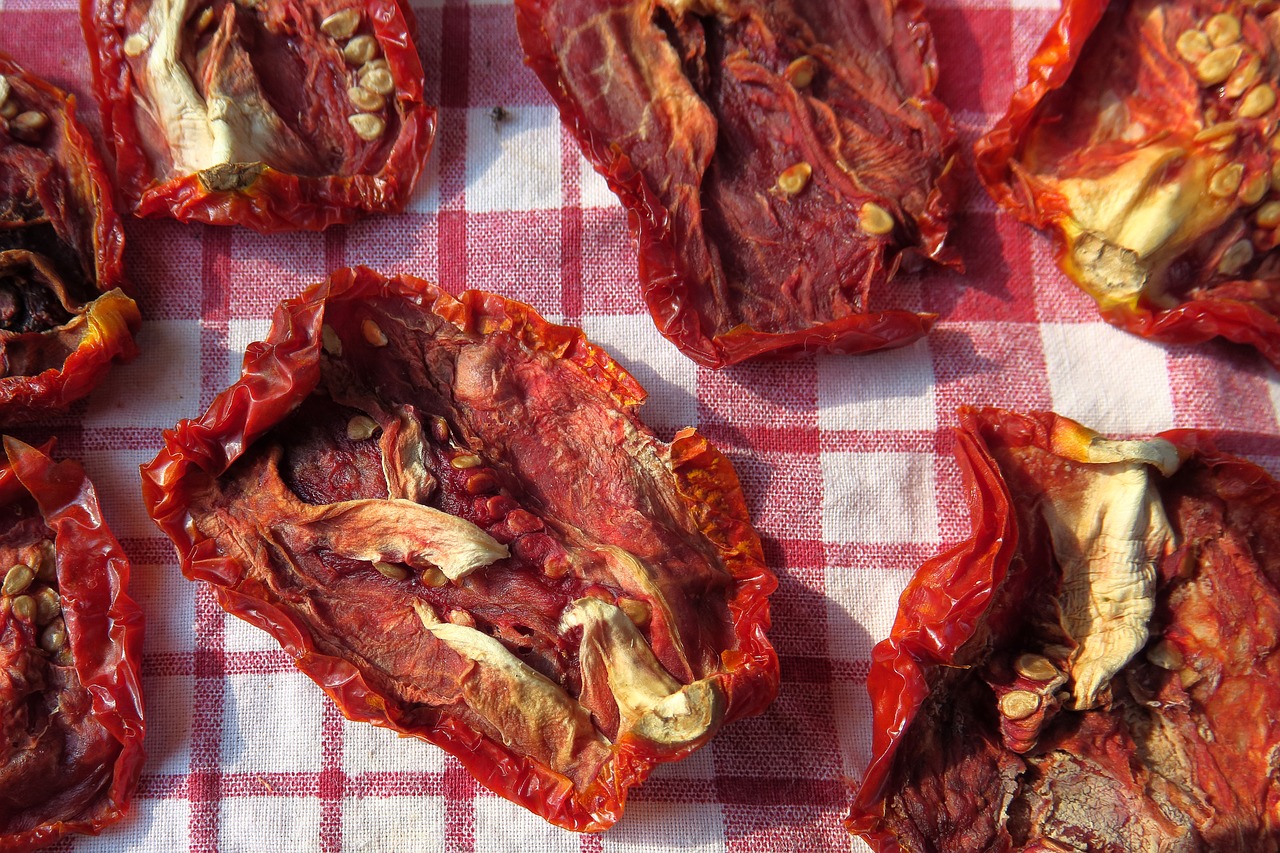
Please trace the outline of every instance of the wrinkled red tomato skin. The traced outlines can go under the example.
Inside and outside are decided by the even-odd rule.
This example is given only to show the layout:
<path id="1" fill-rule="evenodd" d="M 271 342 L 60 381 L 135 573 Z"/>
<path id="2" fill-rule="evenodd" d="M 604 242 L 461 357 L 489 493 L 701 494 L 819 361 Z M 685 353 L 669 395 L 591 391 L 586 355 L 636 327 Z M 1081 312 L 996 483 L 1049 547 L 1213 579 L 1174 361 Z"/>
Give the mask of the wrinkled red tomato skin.
<path id="1" fill-rule="evenodd" d="M 34 498 L 46 525 L 53 530 L 62 608 L 79 683 L 92 694 L 92 717 L 120 744 L 106 789 L 98 795 L 93 816 L 50 816 L 46 822 L 30 830 L 0 835 L 0 853 L 16 853 L 46 847 L 69 833 L 97 834 L 126 815 L 144 764 L 144 709 L 140 670 L 143 652 L 144 616 L 127 591 L 131 570 L 127 557 L 103 521 L 96 495 L 81 466 L 73 460 L 54 462 L 47 454 L 53 442 L 39 449 L 5 438 L 8 460 L 0 463 L 0 501 L 7 503 L 26 495 Z"/>
<path id="2" fill-rule="evenodd" d="M 94 319 L 93 328 L 67 357 L 61 369 L 50 369 L 33 376 L 9 376 L 0 378 L 0 424 L 22 423 L 47 415 L 50 409 L 60 409 L 87 395 L 103 379 L 113 363 L 130 361 L 139 353 L 134 338 L 142 322 L 136 303 L 126 294 L 129 288 L 124 275 L 124 229 L 114 206 L 112 185 L 90 137 L 76 118 L 76 98 L 22 69 L 11 58 L 0 52 L 0 75 L 22 79 L 25 84 L 40 92 L 41 102 L 37 106 L 50 115 L 57 115 L 64 133 L 60 140 L 46 139 L 46 146 L 57 146 L 68 181 L 87 199 L 90 209 L 57 211 L 66 223 L 63 227 L 88 233 L 94 257 L 79 260 L 96 272 L 96 288 L 101 294 L 90 310 Z M 91 222 L 76 221 L 82 217 L 91 217 Z"/>
<path id="3" fill-rule="evenodd" d="M 81 21 L 89 49 L 105 135 L 114 151 L 119 188 L 138 216 L 146 218 L 172 217 L 181 221 L 218 225 L 238 224 L 266 233 L 300 230 L 322 230 L 369 213 L 399 213 L 404 207 L 426 163 L 434 138 L 437 110 L 425 102 L 424 73 L 412 38 L 417 26 L 410 7 L 399 0 L 366 0 L 363 6 L 396 82 L 396 91 L 389 97 L 400 104 L 400 130 L 378 171 L 348 175 L 298 176 L 266 166 L 253 184 L 244 190 L 220 192 L 206 188 L 195 173 L 162 180 L 146 157 L 133 111 L 138 87 L 125 59 L 121 21 L 124 4 L 115 5 L 95 0 L 81 0 Z"/>
<path id="4" fill-rule="evenodd" d="M 722 331 L 697 306 L 704 286 L 680 249 L 679 219 L 618 142 L 602 132 L 590 111 L 565 82 L 555 39 L 542 23 L 560 0 L 517 0 L 517 25 L 528 63 L 556 102 L 562 121 L 578 141 L 584 153 L 627 209 L 629 224 L 638 244 L 639 274 L 644 300 L 660 332 L 695 362 L 715 369 L 763 356 L 793 356 L 814 352 L 855 354 L 907 346 L 929 333 L 937 315 L 899 310 L 877 310 L 852 313 L 793 331 L 771 331 L 744 323 Z M 943 139 L 943 160 L 955 146 L 955 134 L 946 108 L 932 95 L 937 66 L 932 37 L 921 3 L 905 0 L 893 4 L 890 14 L 902 28 L 900 43 L 905 64 L 917 63 L 923 86 L 916 99 L 936 124 Z M 956 187 L 952 168 L 946 167 L 938 177 L 925 209 L 917 218 L 919 245 L 905 248 L 904 254 L 919 254 L 943 263 L 958 264 L 952 252 L 943 246 Z M 888 278 L 897 270 L 898 259 L 892 259 Z M 626 5 L 601 2 L 599 7 Z"/>
<path id="5" fill-rule="evenodd" d="M 256 584 L 245 582 L 245 566 L 220 552 L 217 542 L 198 533 L 189 512 L 199 480 L 220 475 L 252 444 L 293 411 L 320 383 L 320 332 L 327 304 L 359 299 L 408 298 L 463 330 L 484 334 L 507 330 L 531 347 L 571 362 L 622 406 L 635 406 L 646 397 L 643 388 L 603 350 L 587 341 L 580 330 L 548 323 L 527 306 L 481 291 L 468 291 L 457 299 L 428 283 L 405 276 L 386 277 L 363 267 L 338 271 L 329 280 L 278 306 L 267 342 L 248 348 L 241 378 L 215 399 L 206 414 L 166 432 L 163 450 L 143 468 L 143 496 L 152 517 L 177 546 L 185 576 L 211 583 L 221 607 L 272 635 L 305 674 L 321 686 L 348 719 L 366 722 L 427 740 L 455 755 L 480 783 L 559 826 L 578 831 L 604 830 L 621 817 L 627 790 L 645 778 L 657 763 L 650 744 L 619 739 L 614 757 L 587 791 L 574 792 L 571 781 L 498 741 L 474 731 L 451 715 L 441 713 L 432 725 L 407 723 L 349 661 L 321 652 L 307 627 Z M 779 680 L 777 657 L 765 634 L 769 626 L 768 598 L 777 581 L 765 566 L 734 471 L 724 456 L 690 429 L 677 435 L 671 446 L 671 464 L 681 498 L 693 506 L 704 536 L 718 550 L 735 583 L 735 595 L 727 602 L 737 647 L 722 652 L 725 722 L 760 713 L 775 697 Z"/>
<path id="6" fill-rule="evenodd" d="M 1018 180 L 1010 165 L 1017 159 L 1037 117 L 1040 104 L 1050 94 L 1066 85 L 1094 31 L 1098 28 L 1109 6 L 1105 0 L 1064 0 L 1059 16 L 1029 63 L 1028 83 L 1013 96 L 1007 112 L 975 145 L 975 168 L 981 180 L 998 205 L 1037 229 L 1048 230 L 1064 216 L 1063 200 L 1055 197 L 1035 197 L 1025 183 Z M 1257 305 L 1243 301 L 1193 298 L 1171 308 L 1160 308 L 1143 300 L 1135 305 L 1121 305 L 1101 310 L 1106 322 L 1140 336 L 1167 343 L 1198 344 L 1217 337 L 1254 347 L 1273 364 L 1280 366 L 1280 319 Z M 1069 250 L 1066 241 L 1054 230 L 1055 250 L 1060 263 Z"/>

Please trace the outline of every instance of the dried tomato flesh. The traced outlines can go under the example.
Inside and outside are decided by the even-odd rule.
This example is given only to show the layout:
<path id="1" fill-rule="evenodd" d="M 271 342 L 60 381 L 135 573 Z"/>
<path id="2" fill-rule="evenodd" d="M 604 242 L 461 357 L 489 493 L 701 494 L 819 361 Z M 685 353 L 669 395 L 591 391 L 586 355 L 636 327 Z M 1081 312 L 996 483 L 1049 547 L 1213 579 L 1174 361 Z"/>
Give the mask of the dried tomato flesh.
<path id="1" fill-rule="evenodd" d="M 730 463 L 693 430 L 682 430 L 669 445 L 657 439 L 634 414 L 645 393 L 610 357 L 574 329 L 551 325 L 521 304 L 472 290 L 456 300 L 425 281 L 347 269 L 280 307 L 266 344 L 250 349 L 242 378 L 217 398 L 205 416 L 166 433 L 164 450 L 144 470 L 144 492 L 151 514 L 177 545 L 187 576 L 214 584 L 223 607 L 270 632 L 348 716 L 428 739 L 456 754 L 484 785 L 561 826 L 581 831 L 607 828 L 621 815 L 626 793 L 658 763 L 683 758 L 730 720 L 760 712 L 777 693 L 777 658 L 767 640 L 767 595 L 774 587 Z"/>
<path id="2" fill-rule="evenodd" d="M 76 119 L 74 98 L 27 72 L 0 53 L 0 424 L 27 420 L 83 397 L 97 384 L 114 360 L 127 360 L 137 354 L 133 337 L 140 325 L 139 310 L 123 290 L 123 230 L 111 201 L 111 187 L 88 137 Z"/>
<path id="3" fill-rule="evenodd" d="M 398 212 L 403 208 L 424 165 L 434 136 L 436 110 L 424 101 L 423 68 L 413 43 L 413 12 L 400 0 L 259 0 L 250 4 L 221 0 L 82 0 L 82 17 L 107 134 L 115 147 L 119 184 L 137 214 L 216 224 L 240 224 L 265 232 L 322 228 L 374 212 Z"/>
<path id="4" fill-rule="evenodd" d="M 1280 364 L 1280 235 L 1280 194 L 1276 190 L 1276 94 L 1280 81 L 1280 20 L 1275 3 L 1208 2 L 1069 0 L 1032 62 L 1027 86 L 1015 95 L 1008 112 L 976 146 L 978 173 L 1000 205 L 1056 238 L 1060 266 L 1098 302 L 1106 320 L 1138 334 L 1169 342 L 1201 342 L 1217 336 L 1256 347 L 1273 363 Z"/>
<path id="5" fill-rule="evenodd" d="M 127 595 L 130 567 L 119 545 L 103 525 L 94 492 L 81 467 L 73 461 L 53 462 L 43 451 L 5 437 L 6 460 L 0 464 L 0 564 L 5 572 L 0 597 L 0 712 L 0 851 L 24 851 L 44 847 L 70 832 L 95 833 L 122 817 L 136 787 L 143 759 L 144 729 L 139 671 L 142 649 L 142 613 Z"/>
<path id="6" fill-rule="evenodd" d="M 937 71 L 932 39 L 920 5 L 912 0 L 885 5 L 798 0 L 779 2 L 642 2 L 638 0 L 517 0 L 517 25 L 529 63 L 554 97 L 565 122 L 627 208 L 639 243 L 641 276 L 646 300 L 660 330 L 692 359 L 715 368 L 759 355 L 807 350 L 867 351 L 908 344 L 929 330 L 933 317 L 883 308 L 893 297 L 885 292 L 905 253 L 945 260 L 955 138 L 949 115 L 932 94 Z"/>
<path id="7" fill-rule="evenodd" d="M 876 647 L 868 683 L 875 710 L 874 757 L 854 802 L 849 826 L 881 850 L 1075 850 L 1276 851 L 1280 795 L 1273 784 L 1280 726 L 1272 711 L 1280 684 L 1280 485 L 1257 466 L 1218 452 L 1206 434 L 1174 430 L 1148 442 L 1111 442 L 1058 415 L 963 411 L 958 453 L 966 473 L 973 523 L 973 538 L 924 565 L 905 591 L 891 637 Z M 1083 670 L 1093 648 L 1107 651 L 1107 675 L 1082 699 Z M 1114 536 L 1116 519 L 1131 536 Z M 1092 622 L 1077 632 L 1082 611 Z M 1082 549 L 1095 557 L 1076 565 Z"/>

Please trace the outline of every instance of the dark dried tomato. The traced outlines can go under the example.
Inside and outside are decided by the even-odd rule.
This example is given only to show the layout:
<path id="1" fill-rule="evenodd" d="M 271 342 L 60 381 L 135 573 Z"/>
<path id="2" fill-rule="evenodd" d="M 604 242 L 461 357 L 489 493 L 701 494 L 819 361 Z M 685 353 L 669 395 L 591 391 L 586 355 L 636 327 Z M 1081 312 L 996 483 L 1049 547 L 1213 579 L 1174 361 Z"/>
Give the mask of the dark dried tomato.
<path id="1" fill-rule="evenodd" d="M 102 522 L 96 496 L 80 465 L 72 461 L 53 462 L 46 453 L 7 437 L 3 440 L 7 461 L 0 462 L 0 628 L 0 840 L 0 851 L 23 851 L 44 847 L 70 832 L 95 833 L 122 817 L 136 788 L 143 759 L 144 724 L 139 669 L 142 652 L 142 613 L 126 593 L 131 569 L 123 551 Z"/>
<path id="2" fill-rule="evenodd" d="M 731 464 L 691 428 L 661 443 L 635 415 L 646 392 L 577 329 L 548 324 L 524 305 L 473 290 L 456 299 L 424 281 L 359 269 L 343 271 L 280 307 L 267 342 L 250 348 L 241 380 L 218 396 L 205 416 L 166 432 L 164 449 L 144 470 L 144 495 L 152 515 L 177 545 L 186 576 L 211 582 L 224 608 L 271 633 L 347 715 L 429 740 L 457 755 L 481 783 L 562 827 L 601 830 L 619 819 L 627 791 L 661 762 L 683 758 L 731 720 L 763 711 L 777 691 L 777 657 L 764 635 L 769 623 L 767 595 L 774 589 Z"/>
<path id="3" fill-rule="evenodd" d="M 1146 441 L 1110 441 L 1056 414 L 962 411 L 958 454 L 965 473 L 973 526 L 972 538 L 924 565 L 905 590 L 891 636 L 876 647 L 868 680 L 875 713 L 874 756 L 854 802 L 849 826 L 882 851 L 1091 850 L 1274 851 L 1280 834 L 1280 793 L 1274 783 L 1280 751 L 1280 653 L 1280 485 L 1256 465 L 1219 453 L 1205 434 L 1177 430 Z"/>
<path id="4" fill-rule="evenodd" d="M 83 397 L 98 383 L 113 361 L 133 358 L 137 351 L 133 336 L 141 324 L 137 306 L 123 291 L 123 230 L 111 201 L 111 188 L 89 138 L 75 118 L 75 99 L 27 72 L 0 53 L 0 424 L 26 420 Z"/>
<path id="5" fill-rule="evenodd" d="M 373 212 L 398 212 L 403 208 L 427 158 L 434 135 L 436 111 L 424 101 L 423 69 L 412 40 L 413 18 L 407 4 L 393 0 L 241 0 L 128 0 L 124 2 L 82 1 L 82 17 L 107 134 L 114 144 L 120 186 L 139 216 L 171 216 L 184 221 L 243 225 L 265 232 L 322 228 Z"/>
<path id="6" fill-rule="evenodd" d="M 816 0 L 709 2 L 618 0 L 517 0 L 517 24 L 529 63 L 551 93 L 567 126 L 628 209 L 639 243 L 641 276 L 646 300 L 660 330 L 692 359 L 715 368 L 766 353 L 824 350 L 858 353 L 911 343 L 931 328 L 933 316 L 882 308 L 894 298 L 884 292 L 906 255 L 945 259 L 955 138 L 949 115 L 932 94 L 937 70 L 931 34 L 916 0 L 886 4 Z"/>
<path id="7" fill-rule="evenodd" d="M 999 204 L 1034 226 L 1053 232 L 1062 269 L 1096 300 L 1107 321 L 1141 335 L 1168 342 L 1201 342 L 1217 336 L 1258 348 L 1272 362 L 1280 366 L 1280 168 L 1276 150 L 1280 23 L 1274 2 L 1175 3 L 1167 0 L 1068 0 L 1031 64 L 1028 83 L 1014 98 L 1008 112 L 976 146 L 978 173 Z"/>

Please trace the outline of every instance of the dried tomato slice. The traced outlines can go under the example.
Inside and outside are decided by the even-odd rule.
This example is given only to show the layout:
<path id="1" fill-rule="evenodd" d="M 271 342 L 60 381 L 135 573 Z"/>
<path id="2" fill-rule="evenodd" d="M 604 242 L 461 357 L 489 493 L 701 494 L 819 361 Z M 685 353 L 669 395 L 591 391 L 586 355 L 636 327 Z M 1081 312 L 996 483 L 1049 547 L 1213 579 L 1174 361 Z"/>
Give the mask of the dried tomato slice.
<path id="1" fill-rule="evenodd" d="M 279 307 L 266 344 L 250 348 L 241 379 L 217 397 L 205 416 L 166 432 L 164 449 L 144 470 L 144 496 L 153 517 L 178 547 L 185 575 L 214 584 L 222 607 L 271 633 L 348 716 L 428 739 L 450 751 L 486 786 L 566 829 L 599 830 L 619 819 L 627 791 L 658 763 L 683 758 L 731 720 L 763 711 L 777 691 L 777 657 L 765 637 L 773 575 L 766 569 L 733 468 L 702 436 L 687 428 L 669 444 L 659 441 L 635 415 L 646 394 L 636 381 L 578 330 L 549 324 L 526 306 L 474 290 L 456 299 L 424 281 L 346 269 Z"/>
<path id="2" fill-rule="evenodd" d="M 141 323 L 136 305 L 123 291 L 123 230 L 112 203 L 110 185 L 87 134 L 75 118 L 75 100 L 0 54 L 0 424 L 26 420 L 85 396 L 98 383 L 114 360 L 130 360 L 137 352 L 133 337 Z"/>
<path id="3" fill-rule="evenodd" d="M 1107 321 L 1141 335 L 1168 342 L 1201 342 L 1217 336 L 1255 347 L 1280 366 L 1280 227 L 1280 170 L 1275 151 L 1280 25 L 1272 3 L 1210 2 L 1068 0 L 1031 64 L 1028 85 L 1015 95 L 1008 112 L 976 146 L 978 173 L 998 203 L 1034 226 L 1053 232 L 1062 269 L 1097 301 Z"/>
<path id="4" fill-rule="evenodd" d="M 171 216 L 184 221 L 243 225 L 265 232 L 323 228 L 373 212 L 398 212 L 403 208 L 428 156 L 434 134 L 436 110 L 425 102 L 422 66 L 412 40 L 413 18 L 407 4 L 394 0 L 259 0 L 235 2 L 228 0 L 82 0 L 82 17 L 107 134 L 114 144 L 120 185 L 139 216 Z"/>
<path id="5" fill-rule="evenodd" d="M 875 709 L 874 756 L 854 802 L 849 826 L 881 850 L 1185 850 L 1274 851 L 1280 827 L 1280 791 L 1274 786 L 1280 727 L 1272 710 L 1280 694 L 1280 485 L 1256 465 L 1220 453 L 1206 434 L 1177 430 L 1146 441 L 1112 441 L 1054 414 L 962 411 L 958 448 L 973 518 L 972 538 L 922 566 L 905 591 L 891 637 L 876 647 L 868 683 Z"/>
<path id="6" fill-rule="evenodd" d="M 823 350 L 861 352 L 908 344 L 929 330 L 934 316 L 881 308 L 886 286 L 905 256 L 952 257 L 943 247 L 951 205 L 955 136 L 949 115 L 933 93 L 937 69 L 931 33 L 917 0 L 880 4 L 815 0 L 708 2 L 625 0 L 517 0 L 517 25 L 528 61 L 552 95 L 564 121 L 627 208 L 638 240 L 644 296 L 661 332 L 701 365 L 719 367 L 767 353 Z"/>
<path id="7" fill-rule="evenodd" d="M 144 720 L 139 668 L 142 654 L 143 614 L 126 593 L 131 569 L 124 553 L 102 521 L 95 493 L 78 462 L 55 462 L 43 451 L 5 436 L 6 460 L 0 460 L 0 595 L 0 819 L 0 852 L 42 848 L 70 832 L 96 833 L 123 816 L 137 785 L 143 760 Z"/>

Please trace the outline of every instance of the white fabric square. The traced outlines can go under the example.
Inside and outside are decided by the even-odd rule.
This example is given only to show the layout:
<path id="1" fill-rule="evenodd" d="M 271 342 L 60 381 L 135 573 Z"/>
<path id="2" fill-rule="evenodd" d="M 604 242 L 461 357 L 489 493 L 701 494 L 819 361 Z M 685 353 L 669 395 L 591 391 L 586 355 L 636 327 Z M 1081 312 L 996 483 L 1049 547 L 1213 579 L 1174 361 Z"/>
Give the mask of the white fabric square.
<path id="1" fill-rule="evenodd" d="M 224 637 L 224 647 L 227 652 L 275 651 L 280 650 L 280 645 L 270 634 L 235 616 L 227 615 L 224 619 L 225 630 Z"/>
<path id="2" fill-rule="evenodd" d="M 424 168 L 406 204 L 405 212 L 419 214 L 437 214 L 440 204 L 439 187 L 439 163 L 441 146 L 437 137 Z M 443 6 L 442 0 L 437 0 L 433 3 L 427 5 Z"/>
<path id="3" fill-rule="evenodd" d="M 580 203 L 583 208 L 600 208 L 621 206 L 619 199 L 610 189 L 606 180 L 595 168 L 588 159 L 580 154 L 578 159 L 579 167 L 579 193 Z"/>
<path id="4" fill-rule="evenodd" d="M 195 586 L 183 577 L 174 564 L 156 565 L 134 563 L 132 567 L 129 591 L 146 615 L 144 646 L 147 655 L 188 653 L 194 651 L 194 612 Z"/>
<path id="5" fill-rule="evenodd" d="M 1173 428 L 1174 418 L 1165 348 L 1103 323 L 1071 324 L 1043 324 L 1041 331 L 1054 410 L 1104 434 L 1145 434 Z"/>
<path id="6" fill-rule="evenodd" d="M 522 106 L 511 109 L 500 134 L 493 133 L 491 109 L 475 108 L 468 111 L 467 210 L 473 213 L 536 210 L 557 208 L 562 204 L 561 187 L 560 122 L 555 108 Z"/>
<path id="7" fill-rule="evenodd" d="M 148 675 L 145 680 L 146 724 L 145 746 L 147 757 L 146 774 L 183 776 L 189 771 L 191 740 L 192 699 L 194 691 L 194 679 L 191 675 L 168 676 Z"/>
<path id="8" fill-rule="evenodd" d="M 579 853 L 580 847 L 579 837 L 574 833 L 558 828 L 523 808 L 495 795 L 484 795 L 475 800 L 475 850 L 491 853 Z"/>
<path id="9" fill-rule="evenodd" d="M 400 797 L 371 796 L 345 799 L 343 806 L 343 850 L 364 853 L 435 853 L 445 851 L 445 836 L 442 828 L 446 825 L 444 800 L 438 797 Z"/>
<path id="10" fill-rule="evenodd" d="M 697 365 L 681 353 L 659 333 L 648 315 L 597 316 L 584 317 L 583 327 L 589 339 L 605 348 L 645 388 L 649 395 L 641 410 L 642 419 L 658 432 L 669 434 L 682 427 L 697 425 Z"/>
<path id="11" fill-rule="evenodd" d="M 853 568 L 827 571 L 825 589 L 827 604 L 828 654 L 833 659 L 848 661 L 866 661 L 873 645 L 888 635 L 896 615 L 899 597 L 908 579 L 905 573 L 886 574 L 882 571 Z"/>
<path id="12" fill-rule="evenodd" d="M 367 723 L 343 720 L 343 758 L 344 770 L 348 773 L 400 771 L 424 773 L 442 773 L 445 768 L 445 752 L 440 748 L 414 737 L 402 737 L 393 731 Z"/>
<path id="13" fill-rule="evenodd" d="M 120 447 L 118 439 L 107 444 L 108 449 L 84 454 L 80 460 L 95 489 L 104 518 L 113 535 L 118 539 L 137 538 L 158 538 L 160 531 L 147 513 L 139 495 L 141 484 L 140 465 L 150 462 L 157 454 L 159 446 L 137 449 Z M 86 428 L 86 439 L 95 438 L 91 429 Z M 61 454 L 55 446 L 54 457 L 59 458 Z M 176 553 L 170 548 L 166 553 Z"/>
<path id="14" fill-rule="evenodd" d="M 268 318 L 230 320 L 227 325 L 228 372 L 225 385 L 229 385 L 241 377 L 244 353 L 250 344 L 265 339 L 272 323 Z"/>
<path id="15" fill-rule="evenodd" d="M 322 704 L 328 700 L 318 686 L 300 672 L 254 675 L 229 675 L 226 680 L 222 741 L 222 770 L 229 773 L 317 772 L 321 768 Z M 265 833 L 261 837 L 275 837 Z"/>
<path id="16" fill-rule="evenodd" d="M 602 838 L 602 850 L 606 853 L 644 853 L 657 849 L 685 851 L 689 853 L 718 853 L 725 850 L 723 813 L 720 804 L 678 802 L 634 801 L 628 804 L 624 818 Z"/>
<path id="17" fill-rule="evenodd" d="M 830 429 L 935 430 L 937 425 L 932 359 L 927 340 L 921 340 L 908 347 L 854 358 L 838 355 L 821 356 L 817 359 L 818 423 L 821 428 Z"/>
<path id="18" fill-rule="evenodd" d="M 319 849 L 321 801 L 314 797 L 273 796 L 269 797 L 231 797 L 221 800 L 219 820 L 219 853 L 261 853 L 266 850 L 294 853 L 302 853 Z"/>
<path id="19" fill-rule="evenodd" d="M 828 543 L 933 543 L 939 540 L 935 490 L 936 479 L 933 454 L 909 452 L 831 452 L 820 455 L 824 482 L 822 517 L 824 541 Z"/>
<path id="20" fill-rule="evenodd" d="M 871 758 L 873 720 L 871 703 L 864 679 L 858 679 L 853 681 L 838 679 L 833 681 L 831 688 L 836 711 L 832 716 L 838 731 L 841 753 L 843 775 L 850 780 L 860 780 Z"/>
<path id="21" fill-rule="evenodd" d="M 78 853 L 120 853 L 124 851 L 176 851 L 189 849 L 190 808 L 187 799 L 152 799 L 135 797 L 128 816 L 121 822 L 110 827 L 97 837 L 75 835 L 74 850 Z M 147 773 L 155 772 L 149 761 L 146 769 Z"/>
<path id="22" fill-rule="evenodd" d="M 131 364 L 115 366 L 91 397 L 84 423 L 86 427 L 172 427 L 178 420 L 198 415 L 200 380 L 200 325 L 196 320 L 156 320 L 143 323 L 137 339 L 141 353 Z"/>

